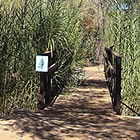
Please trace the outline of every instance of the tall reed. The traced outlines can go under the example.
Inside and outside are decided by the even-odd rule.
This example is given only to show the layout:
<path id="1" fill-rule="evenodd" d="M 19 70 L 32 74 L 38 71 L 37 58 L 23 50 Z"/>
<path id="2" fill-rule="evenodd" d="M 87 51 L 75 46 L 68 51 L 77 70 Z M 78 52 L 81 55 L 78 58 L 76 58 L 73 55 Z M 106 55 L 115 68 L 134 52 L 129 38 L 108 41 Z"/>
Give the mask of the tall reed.
<path id="1" fill-rule="evenodd" d="M 45 1 L 41 0 L 22 0 L 18 1 L 14 1 L 17 3 L 8 4 L 2 1 L 0 3 L 0 103 L 0 115 L 6 115 L 10 114 L 15 107 L 31 109 L 36 109 L 37 105 L 38 96 L 39 90 L 39 74 L 35 70 L 35 57 L 38 53 L 42 53 L 46 50 L 50 50 L 52 53 L 53 61 L 58 62 L 59 66 L 58 70 L 55 74 L 54 79 L 56 87 L 59 88 L 64 87 L 71 84 L 70 83 L 73 79 L 78 81 L 79 75 L 80 71 L 76 71 L 82 67 L 88 49 L 86 46 L 81 48 L 81 43 L 83 39 L 82 19 L 79 13 L 79 4 L 77 3 L 73 4 L 63 0 L 49 0 Z M 71 8 L 69 11 L 69 7 Z"/>
<path id="2" fill-rule="evenodd" d="M 139 41 L 140 35 L 140 20 L 139 7 L 139 3 L 135 3 L 131 2 L 130 6 L 124 7 L 126 5 L 122 5 L 122 1 L 113 1 L 113 5 L 108 15 L 108 25 L 111 25 L 106 29 L 108 29 L 107 33 L 108 33 L 107 37 L 109 44 L 109 46 L 114 46 L 114 50 L 118 52 L 121 55 L 122 59 L 122 101 L 128 105 L 136 111 L 140 113 L 140 109 L 139 111 L 140 105 L 140 39 Z M 127 115 L 134 115 L 129 109 L 124 106 L 122 106 L 122 112 Z"/>

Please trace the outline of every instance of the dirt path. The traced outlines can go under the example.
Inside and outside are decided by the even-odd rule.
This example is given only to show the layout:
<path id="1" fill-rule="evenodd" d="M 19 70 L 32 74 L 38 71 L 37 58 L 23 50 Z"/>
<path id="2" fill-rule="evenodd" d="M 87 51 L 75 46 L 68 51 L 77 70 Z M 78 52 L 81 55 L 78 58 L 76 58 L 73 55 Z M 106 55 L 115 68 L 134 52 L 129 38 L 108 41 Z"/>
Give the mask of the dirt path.
<path id="1" fill-rule="evenodd" d="M 76 92 L 68 96 L 60 96 L 57 100 L 53 107 L 49 107 L 43 111 L 36 112 L 30 111 L 17 111 L 14 115 L 7 119 L 0 119 L 0 140 L 97 140 L 132 140 L 130 139 L 136 140 L 140 140 L 140 119 L 137 118 L 118 116 L 113 112 L 109 95 L 105 82 L 103 72 L 103 66 L 98 66 L 94 67 L 89 67 L 85 68 L 87 77 L 87 81 L 83 85 L 78 88 Z"/>

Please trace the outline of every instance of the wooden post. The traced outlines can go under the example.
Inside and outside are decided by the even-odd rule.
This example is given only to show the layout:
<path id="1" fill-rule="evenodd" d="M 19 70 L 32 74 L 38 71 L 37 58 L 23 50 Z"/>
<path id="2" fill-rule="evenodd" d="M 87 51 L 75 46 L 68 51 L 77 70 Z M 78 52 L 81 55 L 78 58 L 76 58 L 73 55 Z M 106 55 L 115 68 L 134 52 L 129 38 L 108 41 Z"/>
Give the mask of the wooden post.
<path id="1" fill-rule="evenodd" d="M 115 68 L 116 72 L 115 85 L 115 89 L 114 102 L 115 112 L 116 110 L 117 114 L 121 114 L 120 107 L 121 109 L 121 57 L 120 56 L 116 56 L 115 59 Z"/>
<path id="2" fill-rule="evenodd" d="M 45 83 L 46 85 L 45 80 L 46 82 L 45 78 L 45 74 L 46 73 L 42 72 L 40 74 L 40 91 L 39 95 L 40 93 L 39 98 L 38 109 L 44 109 L 45 105 L 45 99 L 44 101 L 45 91 Z"/>
<path id="3" fill-rule="evenodd" d="M 44 109 L 46 105 L 46 100 L 49 100 L 50 90 L 50 84 L 47 72 L 40 72 L 40 89 L 39 98 L 38 109 Z M 48 66 L 51 64 L 49 63 L 51 56 L 51 52 L 46 52 L 42 54 L 39 55 L 44 56 L 48 56 Z"/>
<path id="4" fill-rule="evenodd" d="M 51 78 L 49 74 L 49 70 L 45 75 L 46 84 L 45 85 L 45 103 L 46 105 L 49 104 L 51 95 Z M 50 52 L 48 53 L 47 54 L 49 62 L 48 60 L 48 65 L 50 68 L 51 64 L 51 52 Z"/>
<path id="5" fill-rule="evenodd" d="M 46 82 L 45 87 L 45 97 L 44 95 L 45 99 L 45 103 L 46 105 L 49 104 L 51 95 L 50 96 L 51 92 L 51 84 L 50 80 L 51 82 L 50 74 L 49 76 L 46 72 L 45 78 Z"/>

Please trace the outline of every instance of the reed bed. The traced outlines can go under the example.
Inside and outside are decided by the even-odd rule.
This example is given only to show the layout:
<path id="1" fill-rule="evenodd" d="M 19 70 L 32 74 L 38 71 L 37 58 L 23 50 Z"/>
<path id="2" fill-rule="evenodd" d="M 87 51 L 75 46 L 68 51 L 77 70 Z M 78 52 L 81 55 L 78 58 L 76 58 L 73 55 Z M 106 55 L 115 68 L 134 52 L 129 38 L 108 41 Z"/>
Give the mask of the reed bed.
<path id="1" fill-rule="evenodd" d="M 54 76 L 55 85 L 58 88 L 75 85 L 79 83 L 79 79 L 81 76 L 81 68 L 83 67 L 85 58 L 87 57 L 87 52 L 91 51 L 86 46 L 82 47 L 82 43 L 84 39 L 84 32 L 82 23 L 83 21 L 80 15 L 79 7 L 80 7 L 79 3 L 72 3 L 67 1 L 61 0 L 49 0 L 45 1 L 39 0 L 21 0 L 19 1 L 12 1 L 12 3 L 7 4 L 8 1 L 1 1 L 0 4 L 0 103 L 0 114 L 2 116 L 11 114 L 14 108 L 23 108 L 36 110 L 37 108 L 39 88 L 39 73 L 35 72 L 35 56 L 39 53 L 41 53 L 47 50 L 52 51 L 52 57 L 54 62 L 58 62 L 59 67 Z"/>
<path id="2" fill-rule="evenodd" d="M 130 5 L 122 5 L 122 1 L 113 1 L 113 6 L 108 15 L 108 25 L 110 25 L 107 29 L 106 34 L 108 41 L 109 46 L 113 46 L 113 49 L 121 55 L 122 59 L 122 91 L 121 93 L 123 102 L 128 105 L 137 112 L 140 113 L 140 62 L 140 18 L 139 9 L 140 3 L 136 2 L 131 2 Z M 135 115 L 134 113 L 129 110 L 129 109 L 122 105 L 122 113 L 126 115 Z"/>

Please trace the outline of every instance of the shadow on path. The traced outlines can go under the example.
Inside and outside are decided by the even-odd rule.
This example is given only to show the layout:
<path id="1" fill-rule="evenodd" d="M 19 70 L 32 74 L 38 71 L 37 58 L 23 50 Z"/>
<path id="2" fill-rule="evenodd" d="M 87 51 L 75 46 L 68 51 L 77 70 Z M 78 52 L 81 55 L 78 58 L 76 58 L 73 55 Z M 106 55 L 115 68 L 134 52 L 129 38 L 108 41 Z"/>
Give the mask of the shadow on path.
<path id="1" fill-rule="evenodd" d="M 34 140 L 86 140 L 94 140 L 98 139 L 102 140 L 106 140 L 123 139 L 121 140 L 129 139 L 140 140 L 140 119 L 136 118 L 124 117 L 118 116 L 113 112 L 108 91 L 106 87 L 103 75 L 100 77 L 93 75 L 93 78 L 90 74 L 94 71 L 94 66 L 91 70 L 91 72 L 89 68 L 86 69 L 87 73 L 90 77 L 82 86 L 78 88 L 76 92 L 71 95 L 67 97 L 59 97 L 57 101 L 53 107 L 46 108 L 45 110 L 36 112 L 30 111 L 18 111 L 13 114 L 9 119 L 0 119 L 0 138 L 2 134 L 6 134 L 11 132 L 13 136 L 15 135 L 18 137 L 15 140 L 24 140 L 22 139 L 29 140 L 27 139 Z M 100 65 L 98 70 L 97 68 L 97 73 L 103 73 Z"/>
<path id="2" fill-rule="evenodd" d="M 105 80 L 99 79 L 100 80 L 91 79 L 87 80 L 85 81 L 87 82 L 82 83 L 81 86 L 87 87 L 85 86 L 90 87 L 91 86 L 93 88 L 101 88 L 99 89 L 104 88 L 106 88 L 106 84 Z"/>

